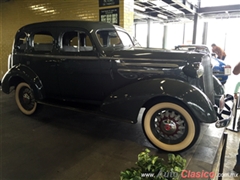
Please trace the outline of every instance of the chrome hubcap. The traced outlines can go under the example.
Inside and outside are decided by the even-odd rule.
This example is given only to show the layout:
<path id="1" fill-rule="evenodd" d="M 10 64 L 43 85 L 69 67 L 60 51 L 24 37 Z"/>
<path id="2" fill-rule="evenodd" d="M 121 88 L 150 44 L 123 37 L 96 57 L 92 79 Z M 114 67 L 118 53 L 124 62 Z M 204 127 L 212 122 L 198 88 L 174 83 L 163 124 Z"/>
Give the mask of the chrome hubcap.
<path id="1" fill-rule="evenodd" d="M 29 88 L 25 87 L 24 87 L 20 90 L 19 94 L 20 102 L 23 108 L 27 110 L 29 110 L 33 109 L 35 102 L 35 100 L 32 92 Z"/>
<path id="2" fill-rule="evenodd" d="M 31 99 L 29 95 L 30 94 L 24 93 L 23 96 L 23 102 L 27 104 L 30 103 L 30 99 Z"/>
<path id="3" fill-rule="evenodd" d="M 165 120 L 162 120 L 161 124 L 159 125 L 162 126 L 161 128 L 165 133 L 170 134 L 174 133 L 177 129 L 177 126 L 175 122 L 169 119 Z"/>
<path id="4" fill-rule="evenodd" d="M 168 109 L 169 110 L 164 110 L 158 111 L 154 119 L 154 126 L 161 138 L 172 140 L 177 140 L 181 139 L 184 135 L 186 131 L 185 123 L 185 119 L 184 118 L 181 114 L 176 111 Z"/>

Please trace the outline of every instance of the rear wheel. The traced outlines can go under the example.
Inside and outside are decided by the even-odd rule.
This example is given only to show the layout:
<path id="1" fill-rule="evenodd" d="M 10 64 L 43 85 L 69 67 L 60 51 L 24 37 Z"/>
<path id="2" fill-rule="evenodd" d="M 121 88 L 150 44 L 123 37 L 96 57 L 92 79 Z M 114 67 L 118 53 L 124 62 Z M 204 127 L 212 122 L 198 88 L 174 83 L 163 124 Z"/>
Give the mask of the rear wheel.
<path id="1" fill-rule="evenodd" d="M 34 95 L 32 90 L 28 84 L 24 82 L 22 82 L 17 85 L 15 93 L 15 98 L 17 105 L 21 112 L 27 115 L 31 115 L 32 114 L 36 111 L 37 105 Z"/>
<path id="2" fill-rule="evenodd" d="M 143 121 L 143 129 L 147 137 L 152 144 L 158 148 L 166 151 L 175 152 L 185 150 L 191 147 L 197 140 L 199 136 L 200 130 L 200 126 L 199 122 L 195 120 L 188 109 L 184 105 L 180 103 L 168 102 L 162 102 L 157 104 L 156 104 L 149 108 L 145 114 Z"/>

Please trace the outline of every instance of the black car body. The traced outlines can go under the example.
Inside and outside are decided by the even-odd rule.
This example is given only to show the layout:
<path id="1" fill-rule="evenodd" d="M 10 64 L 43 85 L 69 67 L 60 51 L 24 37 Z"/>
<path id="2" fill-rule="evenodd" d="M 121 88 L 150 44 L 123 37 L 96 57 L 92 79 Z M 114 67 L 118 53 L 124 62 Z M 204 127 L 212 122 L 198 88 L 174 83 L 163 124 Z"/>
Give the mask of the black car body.
<path id="1" fill-rule="evenodd" d="M 146 137 L 157 147 L 169 151 L 180 151 L 191 147 L 196 141 L 200 132 L 200 122 L 212 123 L 217 121 L 218 126 L 223 126 L 231 119 L 231 113 L 223 120 L 222 115 L 226 98 L 222 85 L 212 75 L 210 64 L 210 57 L 200 53 L 192 52 L 187 53 L 135 47 L 131 38 L 125 30 L 120 27 L 101 22 L 73 21 L 53 21 L 49 22 L 43 22 L 27 25 L 18 30 L 16 34 L 12 52 L 9 58 L 9 69 L 2 80 L 2 91 L 9 94 L 12 86 L 15 90 L 16 102 L 19 108 L 24 114 L 29 115 L 34 114 L 38 103 L 50 104 L 56 102 L 77 102 L 80 108 L 86 111 L 90 110 L 105 116 L 133 123 L 141 120 Z"/>

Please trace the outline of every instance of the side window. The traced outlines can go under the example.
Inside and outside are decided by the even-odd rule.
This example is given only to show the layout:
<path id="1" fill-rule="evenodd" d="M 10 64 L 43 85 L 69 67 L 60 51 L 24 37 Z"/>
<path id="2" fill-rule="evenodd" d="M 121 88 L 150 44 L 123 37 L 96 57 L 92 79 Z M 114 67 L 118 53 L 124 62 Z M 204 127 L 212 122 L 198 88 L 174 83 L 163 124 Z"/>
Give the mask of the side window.
<path id="1" fill-rule="evenodd" d="M 17 39 L 15 39 L 15 43 L 14 47 L 17 51 L 22 52 L 27 48 L 27 35 L 26 34 L 28 33 L 21 33 L 23 34 L 19 35 Z"/>
<path id="2" fill-rule="evenodd" d="M 72 31 L 68 32 L 65 32 L 62 37 L 62 51 L 67 52 L 76 52 L 87 51 L 91 51 L 93 50 L 93 46 L 91 41 L 89 37 L 85 32 L 81 31 Z"/>
<path id="3" fill-rule="evenodd" d="M 41 33 L 37 33 L 34 35 L 33 42 L 34 42 L 33 46 L 35 51 L 46 51 L 51 52 L 53 48 L 54 44 L 53 46 L 54 39 L 50 33 L 46 32 L 39 32 Z"/>

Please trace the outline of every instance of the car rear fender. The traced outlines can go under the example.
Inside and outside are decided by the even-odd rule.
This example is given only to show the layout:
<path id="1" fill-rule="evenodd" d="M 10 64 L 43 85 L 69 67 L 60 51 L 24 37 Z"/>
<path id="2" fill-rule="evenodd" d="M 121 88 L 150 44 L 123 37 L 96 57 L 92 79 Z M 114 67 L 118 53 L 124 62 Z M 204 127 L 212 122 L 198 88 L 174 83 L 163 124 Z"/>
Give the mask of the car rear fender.
<path id="1" fill-rule="evenodd" d="M 107 97 L 101 107 L 101 110 L 106 113 L 114 115 L 129 120 L 133 123 L 136 123 L 139 118 L 139 115 L 143 114 L 143 108 L 147 108 L 147 104 L 153 102 L 160 102 L 167 99 L 172 100 L 176 100 L 184 103 L 194 116 L 196 118 L 200 121 L 209 123 L 216 122 L 217 118 L 216 112 L 213 105 L 205 94 L 197 88 L 183 81 L 174 79 L 168 79 L 157 79 L 145 80 L 129 85 L 117 90 Z"/>
<path id="2" fill-rule="evenodd" d="M 38 100 L 43 99 L 45 95 L 43 85 L 41 81 L 35 72 L 28 67 L 24 65 L 20 64 L 18 64 L 9 69 L 5 74 L 2 80 L 2 91 L 8 94 L 12 91 L 10 90 L 12 86 L 16 86 L 19 83 L 23 81 L 29 84 L 32 89 L 33 89 L 35 97 Z"/>

